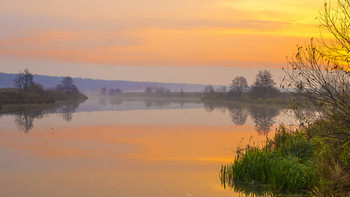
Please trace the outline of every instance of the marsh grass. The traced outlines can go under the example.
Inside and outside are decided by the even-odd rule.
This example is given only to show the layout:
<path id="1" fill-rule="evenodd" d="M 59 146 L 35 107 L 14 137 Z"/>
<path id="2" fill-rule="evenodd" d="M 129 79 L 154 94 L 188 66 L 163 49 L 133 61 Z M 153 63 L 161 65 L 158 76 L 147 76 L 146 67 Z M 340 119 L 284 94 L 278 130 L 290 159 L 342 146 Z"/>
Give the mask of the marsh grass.
<path id="1" fill-rule="evenodd" d="M 236 157 L 233 163 L 228 165 L 222 165 L 220 173 L 221 182 L 224 187 L 230 187 L 237 191 L 250 196 L 261 195 L 265 196 L 286 194 L 295 195 L 326 196 L 350 196 L 350 167 L 349 163 L 350 153 L 350 142 L 346 140 L 341 140 L 314 134 L 310 136 L 310 132 L 306 131 L 287 129 L 283 126 L 276 130 L 274 139 L 267 139 L 266 143 L 262 146 L 248 145 L 244 148 L 238 148 Z M 326 123 L 322 122 L 323 126 Z"/>
<path id="2" fill-rule="evenodd" d="M 273 140 L 267 139 L 266 145 L 262 147 L 253 146 L 249 145 L 244 149 L 239 150 L 233 164 L 222 166 L 220 173 L 221 180 L 224 186 L 230 186 L 230 187 L 244 184 L 267 185 L 265 188 L 265 195 L 280 193 L 301 193 L 315 187 L 320 179 L 319 175 L 313 164 L 313 158 L 316 145 L 313 141 L 308 141 L 306 136 L 302 132 L 298 131 L 292 132 L 288 131 L 282 126 L 277 131 Z"/>

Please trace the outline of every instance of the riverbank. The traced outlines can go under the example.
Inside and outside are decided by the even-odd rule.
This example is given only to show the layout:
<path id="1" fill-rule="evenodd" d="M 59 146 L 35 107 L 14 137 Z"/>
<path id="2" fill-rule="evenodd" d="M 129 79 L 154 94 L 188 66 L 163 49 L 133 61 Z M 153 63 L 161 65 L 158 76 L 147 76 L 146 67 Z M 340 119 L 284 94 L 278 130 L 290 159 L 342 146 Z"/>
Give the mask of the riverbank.
<path id="1" fill-rule="evenodd" d="M 63 92 L 52 90 L 45 90 L 41 89 L 36 91 L 20 91 L 19 89 L 11 88 L 2 88 L 4 89 L 0 89 L 0 105 L 4 106 L 5 105 L 31 104 L 52 103 L 54 103 L 60 101 L 79 100 L 83 99 L 87 99 L 88 97 L 81 93 L 77 93 L 73 95 L 69 95 Z"/>
<path id="2" fill-rule="evenodd" d="M 283 125 L 278 129 L 273 139 L 267 140 L 265 145 L 260 147 L 249 145 L 245 147 L 237 149 L 237 155 L 233 163 L 222 166 L 220 173 L 222 184 L 248 195 L 294 194 L 317 196 L 346 196 L 350 194 L 350 142 L 348 137 L 334 137 L 335 132 L 342 133 L 348 132 L 349 128 L 343 124 L 336 124 L 331 120 L 320 120 L 301 130 L 286 129 Z M 254 188 L 260 188 L 256 191 Z"/>

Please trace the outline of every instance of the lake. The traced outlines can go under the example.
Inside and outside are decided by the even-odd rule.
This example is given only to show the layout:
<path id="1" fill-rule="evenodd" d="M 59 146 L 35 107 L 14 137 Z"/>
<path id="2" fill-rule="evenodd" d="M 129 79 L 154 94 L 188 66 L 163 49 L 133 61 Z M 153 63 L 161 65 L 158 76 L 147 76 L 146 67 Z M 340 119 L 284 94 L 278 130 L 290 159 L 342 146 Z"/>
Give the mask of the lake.
<path id="1" fill-rule="evenodd" d="M 129 197 L 138 196 L 146 197 L 165 196 L 173 197 L 240 196 L 233 189 L 223 188 L 219 176 L 221 165 L 232 162 L 237 147 L 251 142 L 260 143 L 273 133 L 279 123 L 289 124 L 293 122 L 293 118 L 278 106 L 252 105 L 237 103 L 224 104 L 216 103 L 202 103 L 198 101 L 148 100 L 125 100 L 105 98 L 92 98 L 80 103 L 60 103 L 56 105 L 11 107 L 11 109 L 4 109 L 0 117 L 0 186 L 1 196 L 24 196 L 28 197 L 51 196 L 81 196 L 88 197 L 117 196 Z"/>

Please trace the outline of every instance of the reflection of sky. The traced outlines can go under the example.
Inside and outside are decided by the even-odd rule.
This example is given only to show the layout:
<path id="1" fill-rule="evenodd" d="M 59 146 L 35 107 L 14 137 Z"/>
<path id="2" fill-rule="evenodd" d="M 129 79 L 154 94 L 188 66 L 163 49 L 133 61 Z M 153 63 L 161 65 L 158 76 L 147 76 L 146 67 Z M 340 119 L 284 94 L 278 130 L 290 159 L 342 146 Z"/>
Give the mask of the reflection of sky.
<path id="1" fill-rule="evenodd" d="M 85 125 L 79 125 L 81 120 L 89 116 L 102 119 L 112 114 L 108 112 L 93 112 L 89 113 L 76 113 L 70 123 L 59 125 L 60 119 L 51 131 L 49 122 L 58 118 L 55 114 L 49 115 L 38 121 L 33 130 L 28 134 L 21 133 L 14 127 L 6 128 L 7 132 L 0 132 L 0 151 L 2 158 L 0 165 L 0 188 L 3 195 L 10 196 L 77 196 L 184 196 L 189 192 L 195 196 L 233 196 L 232 191 L 221 189 L 218 173 L 221 164 L 232 161 L 234 149 L 243 139 L 243 144 L 248 142 L 252 135 L 256 141 L 263 141 L 265 136 L 258 136 L 253 126 L 211 125 L 205 125 L 146 124 L 124 124 L 99 121 L 93 122 L 88 119 Z M 2 117 L 1 121 L 11 120 L 12 116 Z M 163 112 L 155 109 L 154 113 Z M 134 111 L 139 114 L 144 111 Z M 45 118 L 48 122 L 44 123 Z"/>
<path id="2" fill-rule="evenodd" d="M 105 98 L 101 97 L 101 98 L 90 98 L 86 101 L 79 105 L 76 111 L 79 112 L 103 111 L 116 111 L 139 110 L 145 110 L 152 109 L 150 110 L 159 109 L 181 109 L 202 108 L 203 104 L 199 101 L 195 102 L 185 102 L 181 103 L 181 100 L 177 100 L 173 101 L 159 99 L 139 100 L 134 101 L 126 100 L 119 99 L 111 97 L 107 97 Z"/>
<path id="3" fill-rule="evenodd" d="M 205 125 L 209 126 L 214 125 L 233 125 L 230 115 L 228 111 L 224 112 L 217 110 L 211 112 L 207 112 L 202 108 L 197 109 L 165 109 L 143 110 L 113 111 L 104 111 L 82 112 L 72 113 L 72 121 L 68 122 L 63 119 L 62 118 L 61 114 L 45 114 L 43 119 L 34 119 L 34 131 L 36 127 L 43 127 L 50 129 L 62 126 L 68 127 L 73 126 L 85 126 L 108 125 L 148 124 L 181 125 Z M 17 128 L 14 122 L 15 116 L 11 115 L 4 115 L 6 116 L 1 116 L 0 121 L 1 128 L 0 132 L 5 131 L 10 128 Z M 292 122 L 292 118 L 287 114 L 281 113 L 276 117 L 274 119 L 276 124 L 282 123 L 289 124 Z M 249 115 L 244 125 L 254 125 L 254 121 Z"/>
<path id="4" fill-rule="evenodd" d="M 249 143 L 252 135 L 254 142 L 260 143 L 266 139 L 264 135 L 259 135 L 255 130 L 254 122 L 249 115 L 245 125 L 237 126 L 233 125 L 229 110 L 215 109 L 209 113 L 204 108 L 160 109 L 130 109 L 131 102 L 124 102 L 124 110 L 113 109 L 104 111 L 113 105 L 103 105 L 98 109 L 99 105 L 90 100 L 80 105 L 72 115 L 72 121 L 65 121 L 60 113 L 45 114 L 42 119 L 36 118 L 34 122 L 34 128 L 27 134 L 18 130 L 14 122 L 16 115 L 4 115 L 0 116 L 0 188 L 2 195 L 9 196 L 144 196 L 185 196 L 189 194 L 196 196 L 236 196 L 233 191 L 225 190 L 221 187 L 218 175 L 221 164 L 232 162 L 236 147 Z M 284 114 L 280 113 L 275 121 L 284 119 Z M 96 109 L 89 108 L 90 101 Z"/>
<path id="5" fill-rule="evenodd" d="M 203 103 L 184 103 L 184 104 L 165 101 L 165 105 L 159 106 L 153 103 L 151 107 L 147 107 L 144 101 L 124 101 L 118 104 L 111 104 L 107 101 L 102 105 L 99 99 L 89 99 L 81 104 L 71 113 L 72 121 L 67 122 L 63 119 L 60 108 L 57 113 L 51 114 L 44 114 L 44 118 L 34 118 L 34 127 L 45 127 L 50 129 L 62 126 L 85 126 L 108 125 L 139 124 L 154 124 L 177 125 L 234 125 L 231 112 L 226 108 L 222 109 L 216 108 L 209 112 L 203 108 Z M 276 125 L 282 123 L 287 125 L 292 124 L 294 120 L 291 115 L 282 109 L 272 119 Z M 4 114 L 0 116 L 0 132 L 15 127 L 14 120 L 16 116 Z M 246 125 L 254 125 L 255 123 L 251 113 L 254 113 L 254 110 L 248 113 L 246 108 L 242 108 L 241 112 L 248 114 L 246 121 L 243 123 Z M 260 114 L 265 109 L 260 107 Z M 268 108 L 265 110 L 272 110 Z"/>

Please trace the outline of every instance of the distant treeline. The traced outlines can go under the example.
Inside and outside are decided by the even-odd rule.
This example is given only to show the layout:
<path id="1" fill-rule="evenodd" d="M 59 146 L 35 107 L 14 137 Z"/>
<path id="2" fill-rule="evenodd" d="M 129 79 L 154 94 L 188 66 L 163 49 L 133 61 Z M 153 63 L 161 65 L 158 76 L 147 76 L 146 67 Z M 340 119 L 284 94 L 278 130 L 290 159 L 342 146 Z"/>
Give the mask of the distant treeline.
<path id="1" fill-rule="evenodd" d="M 206 86 L 204 91 L 203 100 L 207 101 L 214 100 L 214 101 L 221 100 L 227 101 L 230 100 L 262 102 L 271 102 L 282 103 L 287 101 L 290 97 L 289 93 L 282 93 L 279 89 L 275 87 L 275 82 L 273 81 L 271 73 L 266 70 L 264 70 L 257 73 L 255 81 L 250 87 L 248 84 L 246 78 L 242 76 L 238 76 L 233 79 L 229 89 L 224 86 L 216 89 L 212 86 Z"/>
<path id="2" fill-rule="evenodd" d="M 194 98 L 201 99 L 204 101 L 247 101 L 262 102 L 285 103 L 290 97 L 290 93 L 282 93 L 279 89 L 275 87 L 275 82 L 273 81 L 271 73 L 268 71 L 264 70 L 258 72 L 255 82 L 250 86 L 248 84 L 246 78 L 242 76 L 238 76 L 233 79 L 231 84 L 228 89 L 225 85 L 221 87 L 217 86 L 215 87 L 211 85 L 205 86 L 204 90 L 200 92 L 186 92 L 182 89 L 179 91 L 172 91 L 168 88 L 155 86 L 147 86 L 143 92 L 129 92 L 125 93 L 119 88 L 112 88 L 108 89 L 104 87 L 99 89 L 99 94 L 106 96 L 130 97 L 163 98 Z"/>
<path id="3" fill-rule="evenodd" d="M 198 92 L 203 90 L 206 85 L 198 84 L 173 83 L 151 82 L 139 82 L 135 81 L 115 80 L 90 79 L 90 78 L 73 78 L 75 86 L 82 92 L 87 93 L 97 93 L 100 88 L 104 87 L 107 89 L 118 87 L 120 89 L 125 92 L 143 92 L 146 87 L 164 87 L 169 89 L 173 91 L 179 91 L 182 89 L 186 92 Z M 34 74 L 34 82 L 42 84 L 44 88 L 48 88 L 53 89 L 56 85 L 60 83 L 64 77 L 39 75 Z M 14 84 L 13 82 L 18 74 L 0 73 L 0 88 L 13 88 Z"/>

